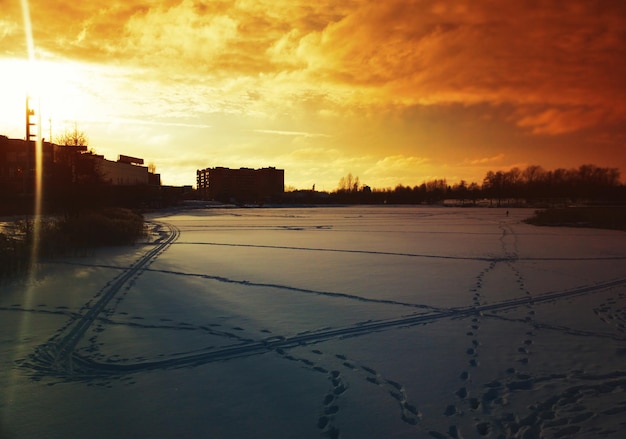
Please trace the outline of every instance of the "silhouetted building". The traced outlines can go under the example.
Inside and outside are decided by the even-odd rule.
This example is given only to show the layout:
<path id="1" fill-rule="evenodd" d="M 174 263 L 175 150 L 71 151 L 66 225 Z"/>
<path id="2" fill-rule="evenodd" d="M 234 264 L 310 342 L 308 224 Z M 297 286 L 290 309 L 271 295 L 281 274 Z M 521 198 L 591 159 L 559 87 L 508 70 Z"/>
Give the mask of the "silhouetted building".
<path id="1" fill-rule="evenodd" d="M 266 202 L 280 198 L 284 191 L 284 170 L 271 167 L 259 169 L 244 168 L 234 169 L 219 167 L 197 170 L 197 188 L 202 200 L 215 200 L 225 202 L 235 201 L 240 202 Z"/>
<path id="2" fill-rule="evenodd" d="M 98 181 L 116 186 L 124 186 L 147 185 L 160 186 L 160 175 L 149 172 L 148 167 L 142 166 L 143 159 L 120 155 L 118 162 L 107 160 L 102 156 L 87 151 L 87 146 L 59 145 L 44 141 L 42 145 L 42 162 L 44 186 L 57 185 L 63 181 L 73 184 L 81 184 L 87 181 Z M 28 141 L 21 139 L 13 139 L 0 135 L 0 193 L 23 194 L 32 194 L 34 189 L 36 160 L 36 146 L 34 141 Z"/>
<path id="3" fill-rule="evenodd" d="M 29 141 L 18 139 L 9 139 L 8 137 L 0 135 L 0 193 L 23 194 L 29 194 L 34 191 L 34 187 L 36 167 L 36 146 L 34 141 Z M 43 180 L 48 179 L 52 170 L 52 165 L 54 161 L 55 149 L 53 144 L 44 141 L 42 145 L 42 150 Z"/>
<path id="4" fill-rule="evenodd" d="M 104 205 L 137 206 L 160 203 L 165 196 L 161 191 L 160 175 L 149 171 L 149 167 L 143 166 L 143 159 L 120 155 L 118 162 L 107 160 L 102 156 L 87 151 L 87 147 L 82 145 L 60 145 L 43 141 L 41 149 L 41 179 L 43 192 L 43 208 L 49 211 Z M 36 142 L 31 140 L 13 139 L 0 135 L 0 214 L 11 213 L 28 213 L 32 211 L 37 181 L 37 149 Z"/>
<path id="5" fill-rule="evenodd" d="M 107 160 L 102 156 L 94 155 L 92 160 L 95 160 L 95 166 L 103 181 L 110 184 L 119 186 L 142 185 L 148 185 L 150 182 L 150 174 L 147 167 L 141 166 L 143 163 L 143 159 L 136 158 L 120 155 L 117 162 Z"/>

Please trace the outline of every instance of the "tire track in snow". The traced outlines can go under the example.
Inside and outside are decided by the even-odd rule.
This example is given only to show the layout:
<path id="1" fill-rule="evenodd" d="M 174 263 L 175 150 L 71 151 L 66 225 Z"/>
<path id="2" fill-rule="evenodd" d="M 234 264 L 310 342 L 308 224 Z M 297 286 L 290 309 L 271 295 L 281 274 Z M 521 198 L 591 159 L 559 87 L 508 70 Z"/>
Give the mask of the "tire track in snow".
<path id="1" fill-rule="evenodd" d="M 444 308 L 422 304 L 406 302 L 388 299 L 378 299 L 331 291 L 315 290 L 303 288 L 280 284 L 267 283 L 233 279 L 222 276 L 181 272 L 166 270 L 157 270 L 149 268 L 145 271 L 182 276 L 196 277 L 226 283 L 238 284 L 248 287 L 265 287 L 289 291 L 298 293 L 318 295 L 344 299 L 354 300 L 362 302 L 368 302 L 387 305 L 393 305 L 437 311 L 443 310 Z"/>
<path id="2" fill-rule="evenodd" d="M 430 323 L 447 318 L 456 318 L 482 314 L 486 312 L 514 308 L 528 304 L 532 300 L 535 304 L 570 297 L 592 293 L 626 284 L 626 277 L 615 280 L 583 286 L 571 290 L 548 293 L 530 298 L 522 297 L 485 305 L 462 307 L 386 320 L 362 323 L 340 328 L 330 329 L 287 337 L 277 336 L 262 340 L 187 354 L 167 359 L 126 364 L 111 364 L 98 362 L 67 349 L 74 341 L 77 330 L 74 329 L 59 342 L 53 340 L 46 344 L 33 355 L 31 367 L 41 374 L 80 379 L 95 376 L 117 375 L 152 370 L 197 366 L 217 361 L 222 361 L 245 356 L 256 355 L 279 349 L 288 349 L 298 346 L 309 345 L 332 339 L 359 336 L 396 328 Z M 50 352 L 58 352 L 59 348 L 64 349 L 63 356 L 50 357 Z M 82 317 L 87 322 L 93 322 L 92 315 Z M 89 327 L 84 324 L 80 327 L 83 332 Z"/>
<path id="3" fill-rule="evenodd" d="M 396 252 L 389 252 L 369 250 L 345 249 L 322 248 L 308 247 L 284 246 L 253 244 L 206 242 L 180 242 L 179 245 L 201 245 L 214 246 L 231 247 L 252 248 L 267 249 L 308 251 L 323 252 L 342 253 L 375 255 L 412 257 L 441 259 L 452 260 L 488 260 L 493 259 L 488 257 L 474 257 L 452 256 L 443 255 L 423 254 Z"/>
<path id="4" fill-rule="evenodd" d="M 344 299 L 388 305 L 394 305 L 413 308 L 436 311 L 444 310 L 444 308 L 432 306 L 424 304 L 405 302 L 395 300 L 370 298 L 357 295 L 330 291 L 316 290 L 291 286 L 289 285 L 249 281 L 245 280 L 234 279 L 223 276 L 199 273 L 192 273 L 169 270 L 145 268 L 143 272 L 159 273 L 178 276 L 191 277 L 195 277 L 214 281 L 239 285 L 249 287 L 264 287 L 284 290 L 297 293 L 317 295 L 325 296 Z M 121 267 L 105 265 L 88 265 L 91 267 L 96 267 L 114 269 L 119 269 Z"/>
<path id="5" fill-rule="evenodd" d="M 452 260 L 464 260 L 496 262 L 511 260 L 528 261 L 595 261 L 618 260 L 626 260 L 626 256 L 571 257 L 523 257 L 507 255 L 502 257 L 476 256 L 455 256 L 428 254 L 396 252 L 390 252 L 367 250 L 306 247 L 254 244 L 206 242 L 197 242 L 182 241 L 175 243 L 178 245 L 198 245 L 268 249 L 324 252 L 362 254 L 390 256 L 398 256 L 420 258 Z"/>
<path id="6" fill-rule="evenodd" d="M 126 283 L 135 278 L 179 237 L 180 233 L 179 229 L 169 224 L 161 224 L 168 228 L 169 233 L 159 244 L 145 254 L 137 261 L 111 282 L 94 297 L 100 297 L 79 319 L 67 326 L 62 334 L 57 334 L 45 344 L 37 348 L 31 359 L 34 363 L 49 369 L 72 372 L 73 368 L 74 349 L 85 333 L 97 319 L 100 314 L 104 311 L 107 305 L 123 287 Z"/>

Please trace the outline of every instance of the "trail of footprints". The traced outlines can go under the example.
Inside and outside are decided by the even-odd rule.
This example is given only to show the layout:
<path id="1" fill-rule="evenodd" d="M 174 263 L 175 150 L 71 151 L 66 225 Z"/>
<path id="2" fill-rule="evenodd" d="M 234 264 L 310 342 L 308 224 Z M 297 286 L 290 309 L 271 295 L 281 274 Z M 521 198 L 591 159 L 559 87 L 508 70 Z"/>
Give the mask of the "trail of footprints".
<path id="1" fill-rule="evenodd" d="M 461 438 L 462 434 L 459 427 L 454 420 L 464 416 L 468 412 L 473 414 L 474 418 L 475 431 L 472 436 L 487 436 L 492 432 L 493 426 L 489 418 L 495 406 L 503 406 L 506 402 L 508 393 L 512 390 L 521 389 L 530 384 L 527 380 L 531 377 L 518 370 L 528 365 L 535 332 L 531 330 L 527 331 L 517 347 L 517 367 L 511 367 L 506 370 L 508 377 L 507 382 L 492 381 L 477 389 L 472 380 L 472 371 L 480 366 L 480 330 L 483 314 L 478 312 L 470 320 L 465 332 L 468 342 L 465 352 L 467 359 L 467 367 L 459 375 L 460 385 L 455 394 L 455 401 L 447 406 L 443 412 L 444 416 L 451 418 L 452 422 L 446 435 L 436 432 L 430 432 L 431 436 L 437 438 Z M 510 273 L 514 276 L 518 290 L 530 299 L 524 320 L 528 323 L 529 328 L 533 326 L 535 312 L 531 293 L 525 286 L 524 278 L 513 262 L 517 257 L 517 239 L 508 226 L 501 224 L 502 235 L 500 239 L 503 259 L 493 261 L 476 276 L 475 285 L 469 290 L 472 295 L 472 304 L 475 308 L 485 304 L 482 292 L 485 278 L 501 264 L 505 264 Z"/>
<path id="2" fill-rule="evenodd" d="M 461 417 L 470 415 L 475 430 L 464 432 L 469 437 L 487 436 L 524 438 L 539 437 L 566 438 L 583 433 L 592 437 L 617 436 L 626 426 L 623 416 L 626 412 L 626 398 L 622 397 L 626 389 L 626 372 L 616 372 L 606 375 L 594 375 L 578 370 L 540 376 L 534 375 L 529 367 L 532 357 L 532 347 L 538 326 L 535 320 L 535 308 L 530 291 L 526 288 L 523 276 L 514 264 L 517 254 L 516 241 L 507 228 L 503 226 L 502 247 L 505 258 L 491 262 L 488 267 L 477 275 L 475 284 L 471 289 L 473 306 L 479 306 L 485 303 L 482 296 L 483 280 L 500 264 L 505 264 L 507 269 L 514 277 L 520 294 L 526 295 L 529 299 L 523 319 L 528 329 L 515 348 L 516 359 L 514 364 L 504 371 L 502 380 L 493 380 L 476 389 L 472 382 L 472 371 L 479 367 L 480 333 L 481 321 L 485 316 L 478 313 L 469 321 L 466 333 L 469 341 L 466 351 L 468 367 L 459 374 L 461 384 L 454 395 L 455 401 L 443 409 L 443 414 L 452 420 L 446 434 L 430 430 L 430 436 L 438 439 L 464 437 L 458 425 Z M 626 292 L 620 292 L 592 310 L 600 319 L 620 333 L 626 333 L 626 308 L 621 306 L 626 298 Z M 530 404 L 524 416 L 507 411 L 508 400 L 518 392 L 532 391 L 535 387 L 549 383 L 562 390 L 543 401 Z M 599 423 L 593 424 L 587 422 L 599 418 L 603 420 Z M 507 251 L 510 246 L 514 251 Z"/>
<path id="3" fill-rule="evenodd" d="M 342 403 L 342 397 L 349 389 L 349 381 L 361 380 L 371 385 L 377 386 L 398 406 L 400 419 L 409 425 L 416 426 L 420 424 L 422 416 L 417 406 L 410 401 L 404 386 L 396 381 L 384 377 L 374 369 L 356 362 L 341 354 L 329 355 L 316 348 L 310 352 L 321 358 L 319 362 L 313 361 L 307 358 L 297 357 L 278 347 L 275 352 L 288 360 L 300 363 L 313 371 L 326 375 L 329 382 L 329 388 L 322 400 L 320 413 L 317 422 L 317 427 L 323 435 L 332 439 L 340 438 L 340 432 L 335 422 L 335 418 L 339 414 Z M 323 361 L 325 364 L 334 362 L 337 367 L 330 370 L 319 364 Z"/>
<path id="4" fill-rule="evenodd" d="M 621 306 L 624 302 L 626 296 L 626 292 L 619 292 L 616 297 L 609 298 L 597 307 L 592 310 L 598 317 L 602 321 L 613 328 L 615 330 L 621 333 L 626 333 L 626 307 Z"/>

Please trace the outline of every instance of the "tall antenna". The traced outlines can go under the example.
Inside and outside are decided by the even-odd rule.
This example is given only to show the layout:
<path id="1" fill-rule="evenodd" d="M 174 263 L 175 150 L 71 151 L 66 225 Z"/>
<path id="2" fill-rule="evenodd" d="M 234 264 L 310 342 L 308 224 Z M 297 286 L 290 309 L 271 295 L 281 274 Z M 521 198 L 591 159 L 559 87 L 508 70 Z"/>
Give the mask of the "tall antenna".
<path id="1" fill-rule="evenodd" d="M 35 117 L 35 111 L 30 105 L 30 97 L 28 94 L 26 97 L 26 141 L 36 141 L 37 137 L 37 130 L 32 131 L 31 128 L 37 125 L 33 120 Z"/>

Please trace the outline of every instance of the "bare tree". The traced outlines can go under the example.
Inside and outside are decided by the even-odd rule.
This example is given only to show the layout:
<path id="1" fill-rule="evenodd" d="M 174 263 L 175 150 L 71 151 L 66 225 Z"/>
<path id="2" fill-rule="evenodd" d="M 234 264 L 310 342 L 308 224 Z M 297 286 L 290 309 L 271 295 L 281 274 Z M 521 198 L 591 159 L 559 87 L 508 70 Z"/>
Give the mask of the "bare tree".
<path id="1" fill-rule="evenodd" d="M 84 147 L 88 147 L 88 139 L 83 131 L 79 130 L 75 123 L 73 130 L 65 130 L 64 133 L 57 137 L 56 142 L 61 145 L 69 146 Z"/>
<path id="2" fill-rule="evenodd" d="M 361 187 L 358 175 L 355 177 L 350 173 L 346 176 L 341 178 L 338 184 L 338 191 L 349 192 L 358 192 Z"/>

